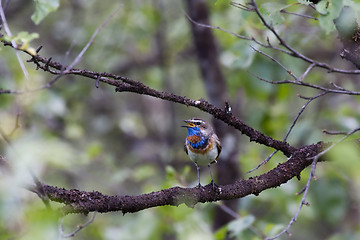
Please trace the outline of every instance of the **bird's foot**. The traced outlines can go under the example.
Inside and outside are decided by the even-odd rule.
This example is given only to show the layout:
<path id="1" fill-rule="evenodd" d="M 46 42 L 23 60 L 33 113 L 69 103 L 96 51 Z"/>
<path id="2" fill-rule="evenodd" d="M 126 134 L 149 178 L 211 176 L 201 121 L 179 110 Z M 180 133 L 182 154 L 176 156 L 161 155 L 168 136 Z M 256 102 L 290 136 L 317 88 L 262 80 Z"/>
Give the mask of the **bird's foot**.
<path id="1" fill-rule="evenodd" d="M 204 185 L 203 187 L 200 183 L 195 187 L 201 189 L 203 192 L 204 190 Z"/>
<path id="2" fill-rule="evenodd" d="M 212 190 L 215 191 L 217 191 L 215 190 L 219 188 L 217 184 L 215 184 L 213 180 L 209 183 L 212 185 Z"/>

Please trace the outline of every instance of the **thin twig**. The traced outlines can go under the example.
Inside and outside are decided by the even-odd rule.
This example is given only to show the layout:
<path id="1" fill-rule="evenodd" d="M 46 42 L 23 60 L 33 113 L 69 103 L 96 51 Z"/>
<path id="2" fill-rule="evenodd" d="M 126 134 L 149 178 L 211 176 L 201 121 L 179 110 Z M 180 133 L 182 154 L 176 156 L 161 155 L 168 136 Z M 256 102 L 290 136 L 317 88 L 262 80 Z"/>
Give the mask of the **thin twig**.
<path id="1" fill-rule="evenodd" d="M 242 10 L 251 12 L 255 10 L 251 7 L 249 7 L 243 4 L 231 1 L 230 4 L 231 5 L 240 9 L 242 9 Z"/>
<path id="2" fill-rule="evenodd" d="M 295 223 L 301 210 L 304 204 L 305 205 L 309 205 L 309 203 L 305 201 L 310 187 L 310 183 L 313 178 L 316 180 L 317 179 L 315 175 L 315 173 L 316 165 L 321 156 L 322 156 L 329 151 L 335 146 L 346 139 L 348 137 L 356 132 L 360 130 L 360 126 L 350 131 L 344 136 L 334 143 L 333 143 L 326 149 L 314 156 L 309 158 L 313 160 L 312 165 L 311 171 L 307 182 L 305 188 L 301 190 L 302 191 L 296 195 L 303 193 L 303 196 L 299 207 L 287 226 L 287 227 L 278 234 L 272 237 L 265 238 L 265 240 L 272 240 L 277 238 L 285 233 L 289 235 L 291 235 L 289 232 L 290 227 Z"/>
<path id="3" fill-rule="evenodd" d="M 299 81 L 299 79 L 288 69 L 276 59 L 273 57 L 260 50 L 257 49 L 250 45 L 251 48 L 255 51 L 269 58 L 276 63 L 287 72 L 290 76 L 294 78 L 295 81 Z"/>
<path id="4" fill-rule="evenodd" d="M 73 40 L 70 46 L 66 52 L 64 58 L 64 63 L 60 71 L 60 74 L 55 77 L 50 81 L 44 85 L 39 88 L 38 89 L 38 90 L 42 90 L 43 89 L 52 87 L 52 85 L 56 83 L 63 75 L 64 77 L 64 70 L 66 69 L 65 65 L 67 64 L 71 50 L 75 44 L 75 40 Z M 49 60 L 51 59 L 50 57 Z"/>
<path id="5" fill-rule="evenodd" d="M 357 69 L 353 70 L 342 69 L 331 66 L 328 64 L 323 62 L 317 61 L 304 55 L 297 51 L 289 45 L 286 42 L 275 30 L 272 26 L 267 23 L 262 15 L 259 10 L 255 1 L 252 0 L 252 8 L 246 6 L 243 10 L 247 11 L 256 12 L 256 13 L 265 27 L 269 29 L 275 36 L 279 40 L 280 44 L 287 49 L 282 48 L 273 46 L 270 43 L 266 44 L 260 41 L 253 37 L 249 37 L 242 35 L 236 33 L 226 29 L 219 26 L 214 26 L 197 22 L 186 15 L 186 16 L 192 23 L 205 28 L 214 29 L 219 30 L 232 35 L 238 38 L 254 42 L 259 45 L 266 48 L 270 48 L 281 52 L 294 57 L 299 58 L 311 64 L 315 64 L 316 66 L 321 68 L 326 69 L 330 72 L 334 72 L 346 74 L 360 74 L 360 70 Z M 314 5 L 309 5 L 312 6 Z"/>
<path id="6" fill-rule="evenodd" d="M 252 75 L 255 77 L 260 80 L 268 83 L 277 85 L 278 84 L 292 84 L 296 85 L 303 86 L 319 90 L 328 92 L 329 93 L 343 94 L 350 95 L 360 95 L 360 92 L 353 91 L 347 90 L 334 89 L 328 88 L 321 86 L 305 82 L 301 81 L 284 80 L 278 81 L 274 81 L 265 79 L 254 74 L 250 72 L 248 73 Z"/>
<path id="7" fill-rule="evenodd" d="M 319 67 L 327 69 L 331 72 L 337 72 L 347 74 L 359 74 L 360 70 L 347 70 L 335 68 L 325 63 L 319 62 L 307 57 L 289 45 L 279 34 L 272 25 L 267 22 L 261 13 L 259 9 L 255 0 L 251 0 L 251 2 L 254 8 L 255 13 L 256 13 L 263 24 L 263 25 L 271 31 L 279 41 L 280 45 L 284 46 L 285 48 L 291 52 L 291 56 L 302 59 L 303 60 L 312 64 L 313 63 L 317 65 Z"/>
<path id="8" fill-rule="evenodd" d="M 4 10 L 2 6 L 2 0 L 0 0 L 0 13 L 1 19 L 3 24 L 2 24 L 6 33 L 9 37 L 12 37 L 12 34 L 8 25 L 7 22 L 5 15 Z M 29 74 L 19 54 L 20 53 L 16 51 L 15 53 L 17 57 L 19 64 L 23 72 L 26 79 L 29 80 Z M 14 49 L 17 49 L 18 47 L 18 46 L 14 40 L 11 40 L 11 43 Z"/>
<path id="9" fill-rule="evenodd" d="M 63 76 L 67 74 L 73 74 L 74 70 L 73 67 L 80 62 L 83 56 L 87 50 L 92 44 L 94 42 L 95 38 L 99 33 L 101 29 L 105 27 L 113 16 L 122 8 L 121 4 L 101 25 L 97 28 L 85 46 L 82 50 L 76 57 L 69 66 L 67 66 L 61 65 L 61 69 L 58 70 L 60 71 L 55 71 L 51 69 L 49 69 L 49 66 L 53 66 L 51 58 L 47 59 L 47 61 L 43 69 L 53 74 L 57 75 L 56 77 L 49 82 L 44 85 L 34 89 L 26 90 L 18 90 L 14 91 L 8 90 L 1 92 L 0 93 L 13 94 L 17 95 L 19 94 L 23 94 L 36 92 L 50 87 L 56 82 Z M 36 63 L 38 67 L 40 67 L 35 57 L 31 57 L 33 58 L 28 61 Z M 12 44 L 13 49 L 17 49 L 16 43 Z M 70 51 L 67 51 L 67 55 L 68 53 Z"/>
<path id="10" fill-rule="evenodd" d="M 73 237 L 80 231 L 89 225 L 95 220 L 96 214 L 97 212 L 95 211 L 92 216 L 86 223 L 78 225 L 76 229 L 72 232 L 67 234 L 64 233 L 63 228 L 63 223 L 64 217 L 62 217 L 60 221 L 59 228 L 60 237 L 63 238 L 69 238 Z"/>
<path id="11" fill-rule="evenodd" d="M 318 20 L 318 18 L 311 16 L 299 13 L 289 12 L 283 9 L 279 11 L 282 13 L 285 13 L 291 15 L 300 16 L 298 17 L 308 18 L 314 20 Z"/>
<path id="12" fill-rule="evenodd" d="M 291 125 L 283 141 L 287 141 L 287 139 L 290 133 L 298 120 L 300 116 L 304 111 L 309 104 L 314 100 L 318 98 L 323 96 L 329 92 L 324 91 L 317 95 L 313 97 L 309 98 L 309 100 L 303 105 L 301 109 L 298 113 Z"/>
<path id="13" fill-rule="evenodd" d="M 18 129 L 21 127 L 20 120 L 20 118 L 21 114 L 19 113 L 17 113 L 16 116 L 15 124 L 13 130 L 7 135 L 11 137 L 16 131 Z"/>
<path id="14" fill-rule="evenodd" d="M 345 131 L 332 131 L 324 129 L 324 130 L 321 131 L 324 133 L 330 135 L 345 135 L 348 133 Z"/>
<path id="15" fill-rule="evenodd" d="M 290 133 L 294 127 L 300 116 L 304 111 L 309 104 L 314 100 L 328 93 L 328 92 L 325 91 L 315 96 L 308 99 L 308 100 L 302 107 L 293 121 L 284 138 L 283 141 L 286 142 L 288 137 Z M 270 154 L 266 159 L 262 161 L 259 165 L 252 169 L 245 173 L 250 173 L 258 169 L 263 165 L 267 163 L 278 151 L 279 150 L 276 150 Z"/>
<path id="16" fill-rule="evenodd" d="M 312 159 L 316 159 L 314 158 L 318 159 L 319 158 L 329 151 L 335 146 L 346 139 L 347 138 L 353 134 L 360 130 L 360 127 L 358 127 L 350 131 L 344 136 L 337 141 L 333 143 L 327 148 L 321 152 L 311 158 Z"/>
<path id="17" fill-rule="evenodd" d="M 346 89 L 340 86 L 339 86 L 336 84 L 332 82 L 330 83 L 334 88 L 344 91 L 348 91 Z"/>
<path id="18" fill-rule="evenodd" d="M 308 74 L 316 65 L 317 64 L 314 63 L 310 64 L 303 74 L 301 76 L 299 79 L 301 81 L 303 81 Z"/>
<path id="19" fill-rule="evenodd" d="M 68 73 L 72 68 L 80 62 L 83 56 L 88 49 L 93 43 L 95 39 L 95 38 L 104 27 L 108 24 L 111 19 L 122 7 L 122 5 L 120 5 L 111 15 L 107 17 L 107 18 L 95 31 L 87 43 L 81 51 L 75 58 L 71 63 L 70 65 L 61 70 L 61 73 L 49 82 L 43 86 L 37 89 L 38 90 L 51 87 L 54 83 L 58 81 L 61 77 Z M 69 50 L 65 53 L 69 55 L 70 49 L 73 47 L 71 46 Z"/>
<path id="20" fill-rule="evenodd" d="M 291 236 L 291 233 L 289 231 L 292 225 L 296 222 L 301 210 L 304 205 L 308 206 L 309 204 L 306 200 L 310 186 L 311 181 L 315 176 L 315 171 L 318 159 L 319 158 L 315 158 L 312 163 L 312 167 L 305 187 L 303 192 L 303 196 L 301 200 L 300 204 L 295 214 L 292 218 L 288 224 L 285 229 L 284 229 L 279 233 L 274 236 L 265 238 L 264 240 L 272 240 L 277 238 L 286 233 L 290 236 Z"/>
<path id="21" fill-rule="evenodd" d="M 284 53 L 291 55 L 292 53 L 281 48 L 276 47 L 272 46 L 268 41 L 268 44 L 265 44 L 260 41 L 259 41 L 254 37 L 249 37 L 242 35 L 236 33 L 226 29 L 219 26 L 214 26 L 197 22 L 185 14 L 185 15 L 189 20 L 190 21 L 198 26 L 205 28 L 213 29 L 222 31 L 223 32 L 227 33 L 241 39 L 252 41 L 261 46 L 267 48 L 271 48 Z"/>
<path id="22" fill-rule="evenodd" d="M 81 61 L 81 59 L 87 50 L 92 44 L 94 42 L 95 38 L 98 34 L 102 28 L 103 28 L 108 24 L 110 20 L 122 7 L 122 5 L 120 5 L 102 24 L 98 27 L 88 42 L 82 50 L 77 56 L 71 64 L 66 68 L 65 72 L 70 69 L 71 69 L 77 64 Z"/>
<path id="23" fill-rule="evenodd" d="M 213 26 L 197 22 L 190 17 L 190 16 L 185 13 L 185 15 L 188 19 L 191 22 L 196 25 L 200 27 L 213 29 L 217 29 L 232 35 L 237 37 L 238 38 L 246 40 L 253 40 L 253 38 L 238 34 L 223 28 L 218 26 Z"/>
<path id="24" fill-rule="evenodd" d="M 263 165 L 267 163 L 278 151 L 279 150 L 276 150 L 273 152 L 264 160 L 254 168 L 246 172 L 248 174 L 258 169 Z"/>

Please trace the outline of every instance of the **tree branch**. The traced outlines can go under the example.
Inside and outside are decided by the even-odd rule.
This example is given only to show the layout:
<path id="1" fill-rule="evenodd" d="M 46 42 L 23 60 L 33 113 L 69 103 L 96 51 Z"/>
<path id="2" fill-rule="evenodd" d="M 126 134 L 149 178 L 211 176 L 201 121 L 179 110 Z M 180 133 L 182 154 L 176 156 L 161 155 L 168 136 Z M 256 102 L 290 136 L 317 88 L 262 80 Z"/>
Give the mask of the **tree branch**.
<path id="1" fill-rule="evenodd" d="M 287 161 L 278 165 L 278 166 L 266 173 L 259 176 L 250 178 L 246 180 L 241 179 L 232 184 L 220 186 L 213 192 L 211 183 L 203 188 L 189 188 L 175 187 L 145 194 L 134 196 L 108 196 L 96 191 L 90 192 L 82 191 L 74 189 L 69 190 L 48 185 L 42 184 L 42 190 L 50 200 L 66 204 L 61 210 L 64 214 L 75 213 L 87 213 L 96 211 L 102 213 L 116 211 L 120 211 L 124 214 L 137 212 L 149 208 L 166 205 L 177 206 L 181 204 L 185 204 L 190 207 L 194 207 L 197 203 L 212 202 L 222 200 L 227 200 L 244 197 L 251 194 L 257 195 L 267 189 L 277 187 L 295 177 L 300 175 L 303 170 L 313 162 L 312 158 L 321 152 L 325 145 L 321 142 L 306 146 L 293 152 L 292 157 Z M 32 191 L 37 192 L 36 185 Z"/>
<path id="2" fill-rule="evenodd" d="M 33 56 L 28 62 L 32 62 L 36 65 L 37 69 L 41 69 L 55 75 L 78 75 L 86 78 L 95 80 L 95 82 L 102 82 L 115 87 L 115 92 L 131 92 L 150 96 L 169 101 L 182 104 L 187 106 L 191 106 L 210 114 L 215 118 L 221 120 L 231 126 L 232 126 L 250 138 L 250 140 L 278 150 L 284 153 L 285 156 L 289 157 L 296 149 L 295 147 L 291 146 L 286 142 L 277 140 L 265 135 L 249 126 L 240 119 L 236 117 L 225 109 L 221 109 L 202 99 L 198 100 L 193 100 L 186 97 L 167 92 L 159 91 L 151 88 L 140 82 L 127 77 L 104 72 L 102 73 L 88 70 L 84 70 L 72 68 L 70 69 L 62 64 L 52 60 L 52 58 L 46 58 L 39 55 Z M 26 91 L 9 91 L 13 94 L 22 94 L 39 90 L 45 88 L 42 86 L 38 88 Z M 3 41 L 4 45 L 11 46 L 8 42 Z M 66 72 L 62 71 L 67 68 Z M 24 51 L 26 53 L 30 55 L 28 52 Z"/>

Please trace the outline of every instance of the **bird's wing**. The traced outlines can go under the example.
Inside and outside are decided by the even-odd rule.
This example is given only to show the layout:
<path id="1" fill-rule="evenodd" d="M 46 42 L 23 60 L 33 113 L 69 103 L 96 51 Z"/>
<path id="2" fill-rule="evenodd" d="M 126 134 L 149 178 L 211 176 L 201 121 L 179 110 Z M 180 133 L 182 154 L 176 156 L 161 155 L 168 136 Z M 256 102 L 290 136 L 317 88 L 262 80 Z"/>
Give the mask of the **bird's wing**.
<path id="1" fill-rule="evenodd" d="M 216 158 L 217 160 L 218 158 L 219 157 L 222 150 L 222 147 L 219 139 L 216 135 L 215 142 L 218 152 L 218 154 Z"/>
<path id="2" fill-rule="evenodd" d="M 187 155 L 188 155 L 188 150 L 186 145 L 186 141 L 185 140 L 184 146 L 184 150 Z"/>

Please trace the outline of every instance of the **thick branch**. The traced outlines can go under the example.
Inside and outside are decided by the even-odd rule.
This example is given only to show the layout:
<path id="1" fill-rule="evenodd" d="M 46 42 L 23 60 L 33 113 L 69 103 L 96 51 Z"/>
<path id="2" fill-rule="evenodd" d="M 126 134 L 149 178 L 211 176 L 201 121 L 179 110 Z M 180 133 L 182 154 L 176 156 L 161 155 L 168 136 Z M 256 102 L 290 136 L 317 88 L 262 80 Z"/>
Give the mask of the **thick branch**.
<path id="1" fill-rule="evenodd" d="M 123 214 L 131 212 L 136 212 L 153 207 L 166 205 L 177 206 L 184 203 L 188 206 L 192 207 L 199 202 L 210 202 L 240 198 L 252 194 L 257 195 L 267 189 L 277 187 L 295 177 L 300 175 L 303 170 L 313 162 L 312 158 L 322 151 L 324 144 L 320 142 L 316 144 L 306 146 L 294 152 L 291 158 L 265 174 L 245 180 L 239 180 L 232 184 L 217 187 L 217 191 L 213 191 L 211 185 L 207 185 L 203 190 L 199 188 L 189 188 L 175 187 L 137 196 L 108 196 L 96 191 L 92 192 L 81 191 L 74 189 L 69 190 L 47 185 L 43 185 L 41 190 L 45 193 L 50 200 L 67 204 L 63 209 L 65 214 L 72 213 L 87 213 L 95 211 L 104 213 L 114 211 L 122 211 Z M 33 192 L 37 192 L 36 188 Z"/>
<path id="2" fill-rule="evenodd" d="M 60 63 L 54 61 L 50 58 L 48 59 L 36 54 L 27 62 L 34 62 L 38 68 L 55 75 L 77 75 L 94 80 L 97 82 L 103 82 L 109 85 L 116 87 L 116 92 L 132 92 L 146 95 L 177 103 L 183 104 L 187 106 L 191 106 L 208 113 L 218 119 L 239 130 L 243 134 L 249 137 L 251 142 L 252 141 L 256 142 L 283 152 L 285 156 L 289 157 L 293 152 L 297 150 L 295 147 L 290 146 L 287 142 L 276 140 L 254 129 L 246 124 L 240 119 L 236 117 L 225 109 L 221 109 L 204 100 L 192 100 L 184 96 L 180 96 L 169 92 L 158 91 L 149 87 L 138 81 L 125 77 L 109 73 L 102 73 L 93 71 L 77 69 L 69 69 Z M 4 45 L 9 45 L 8 43 L 3 41 Z M 44 89 L 43 85 L 40 89 Z M 27 51 L 26 53 L 30 55 Z"/>

